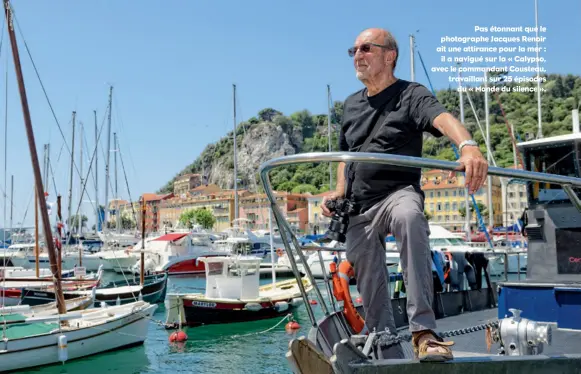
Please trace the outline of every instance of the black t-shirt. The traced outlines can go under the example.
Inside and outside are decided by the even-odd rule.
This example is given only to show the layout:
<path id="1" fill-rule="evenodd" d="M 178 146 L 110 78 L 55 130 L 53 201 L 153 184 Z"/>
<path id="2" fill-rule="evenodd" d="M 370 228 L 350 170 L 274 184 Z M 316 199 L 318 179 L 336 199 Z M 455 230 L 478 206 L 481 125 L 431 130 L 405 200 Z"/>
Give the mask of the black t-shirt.
<path id="1" fill-rule="evenodd" d="M 345 99 L 342 125 L 339 138 L 339 151 L 357 151 L 363 144 L 375 125 L 374 121 L 377 117 L 377 110 L 384 108 L 386 103 L 395 95 L 400 93 L 392 110 L 383 121 L 383 125 L 377 132 L 365 151 L 418 157 L 422 157 L 423 132 L 428 132 L 439 138 L 443 135 L 433 126 L 433 120 L 446 109 L 427 88 L 420 84 L 400 79 L 376 95 L 368 97 L 366 87 Z M 356 204 L 357 213 L 362 213 L 391 193 L 401 188 L 411 185 L 421 191 L 420 186 L 421 169 L 368 163 L 355 163 L 355 176 L 352 186 L 352 198 Z"/>

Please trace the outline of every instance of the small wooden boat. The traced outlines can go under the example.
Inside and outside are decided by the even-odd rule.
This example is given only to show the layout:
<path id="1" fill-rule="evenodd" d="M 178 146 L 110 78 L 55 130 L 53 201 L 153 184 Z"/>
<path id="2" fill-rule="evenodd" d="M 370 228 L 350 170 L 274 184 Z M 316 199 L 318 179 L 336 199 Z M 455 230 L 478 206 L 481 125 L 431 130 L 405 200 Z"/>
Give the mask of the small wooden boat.
<path id="1" fill-rule="evenodd" d="M 209 324 L 218 324 L 238 322 L 245 322 L 282 316 L 303 303 L 299 287 L 296 279 L 287 280 L 259 287 L 260 264 L 263 259 L 253 256 L 214 256 L 198 258 L 205 263 L 206 281 L 206 289 L 205 294 L 200 293 L 192 294 L 169 294 L 166 321 L 166 327 L 171 328 L 183 325 L 194 327 Z M 302 281 L 306 291 L 309 292 L 314 286 L 304 277 Z"/>
<path id="2" fill-rule="evenodd" d="M 139 280 L 134 280 L 111 282 L 103 288 L 96 288 L 94 304 L 96 308 L 103 302 L 109 305 L 117 305 L 129 303 L 139 300 L 143 300 L 150 303 L 156 303 L 161 302 L 165 299 L 167 280 L 167 274 L 163 273 L 145 277 L 143 286 L 139 284 Z M 22 291 L 22 304 L 39 305 L 47 303 L 55 299 L 55 292 L 42 289 L 27 288 Z M 71 299 L 89 295 L 92 291 L 87 290 L 63 291 L 65 299 Z"/>

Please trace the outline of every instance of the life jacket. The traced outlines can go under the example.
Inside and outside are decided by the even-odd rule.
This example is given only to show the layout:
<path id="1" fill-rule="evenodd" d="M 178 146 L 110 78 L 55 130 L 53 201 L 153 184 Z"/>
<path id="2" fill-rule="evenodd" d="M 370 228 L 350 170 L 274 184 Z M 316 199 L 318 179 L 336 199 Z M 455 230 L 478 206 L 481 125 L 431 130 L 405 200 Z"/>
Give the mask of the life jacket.
<path id="1" fill-rule="evenodd" d="M 343 315 L 355 334 L 359 334 L 364 328 L 365 322 L 361 316 L 357 311 L 350 295 L 349 284 L 350 279 L 354 277 L 354 271 L 352 265 L 346 260 L 342 260 L 337 269 L 337 265 L 334 261 L 330 265 L 330 271 L 332 276 L 333 290 L 333 294 L 337 301 L 343 301 Z"/>
<path id="2" fill-rule="evenodd" d="M 437 279 L 443 288 L 445 281 L 445 277 L 444 270 L 445 266 L 442 254 L 442 252 L 438 250 L 431 250 L 432 258 L 432 271 L 437 273 Z M 441 290 L 437 289 L 440 287 L 436 287 L 436 292 L 441 292 Z"/>
<path id="3" fill-rule="evenodd" d="M 444 267 L 444 278 L 445 282 L 449 284 L 450 282 L 450 274 L 452 266 L 454 260 L 451 252 L 444 252 L 445 257 L 447 261 L 447 262 Z"/>

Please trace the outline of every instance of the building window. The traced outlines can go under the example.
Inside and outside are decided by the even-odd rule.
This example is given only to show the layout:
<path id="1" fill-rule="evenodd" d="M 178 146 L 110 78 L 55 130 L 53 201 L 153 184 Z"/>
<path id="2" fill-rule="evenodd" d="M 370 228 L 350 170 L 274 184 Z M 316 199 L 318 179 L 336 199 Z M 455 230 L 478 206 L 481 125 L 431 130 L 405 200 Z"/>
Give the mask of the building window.
<path id="1" fill-rule="evenodd" d="M 434 195 L 433 191 L 430 191 L 429 193 L 429 197 L 432 198 L 434 197 Z"/>
<path id="2" fill-rule="evenodd" d="M 437 191 L 437 197 L 441 197 L 441 192 L 439 191 Z"/>
<path id="3" fill-rule="evenodd" d="M 444 192 L 444 196 L 447 197 L 449 196 L 447 195 L 449 195 L 447 190 L 445 191 Z"/>
<path id="4" fill-rule="evenodd" d="M 450 203 L 446 202 L 445 205 L 445 211 L 449 211 L 450 209 Z"/>
<path id="5" fill-rule="evenodd" d="M 454 202 L 452 205 L 452 209 L 453 211 L 457 211 L 458 209 L 457 202 Z"/>
<path id="6" fill-rule="evenodd" d="M 437 211 L 442 211 L 441 203 L 438 203 L 437 206 Z"/>
<path id="7" fill-rule="evenodd" d="M 457 195 L 457 191 L 455 190 L 453 190 L 453 197 L 456 197 Z"/>

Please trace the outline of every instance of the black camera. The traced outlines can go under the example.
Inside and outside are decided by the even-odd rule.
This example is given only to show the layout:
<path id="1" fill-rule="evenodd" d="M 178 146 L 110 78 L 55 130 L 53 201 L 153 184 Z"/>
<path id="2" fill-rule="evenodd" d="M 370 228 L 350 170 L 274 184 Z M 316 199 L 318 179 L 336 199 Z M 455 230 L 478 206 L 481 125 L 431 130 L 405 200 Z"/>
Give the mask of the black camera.
<path id="1" fill-rule="evenodd" d="M 349 223 L 349 215 L 354 211 L 354 204 L 348 199 L 337 199 L 335 200 L 330 200 L 326 201 L 325 205 L 333 214 L 329 228 L 325 235 L 328 239 L 335 240 L 343 244 L 346 240 L 346 234 Z"/>

